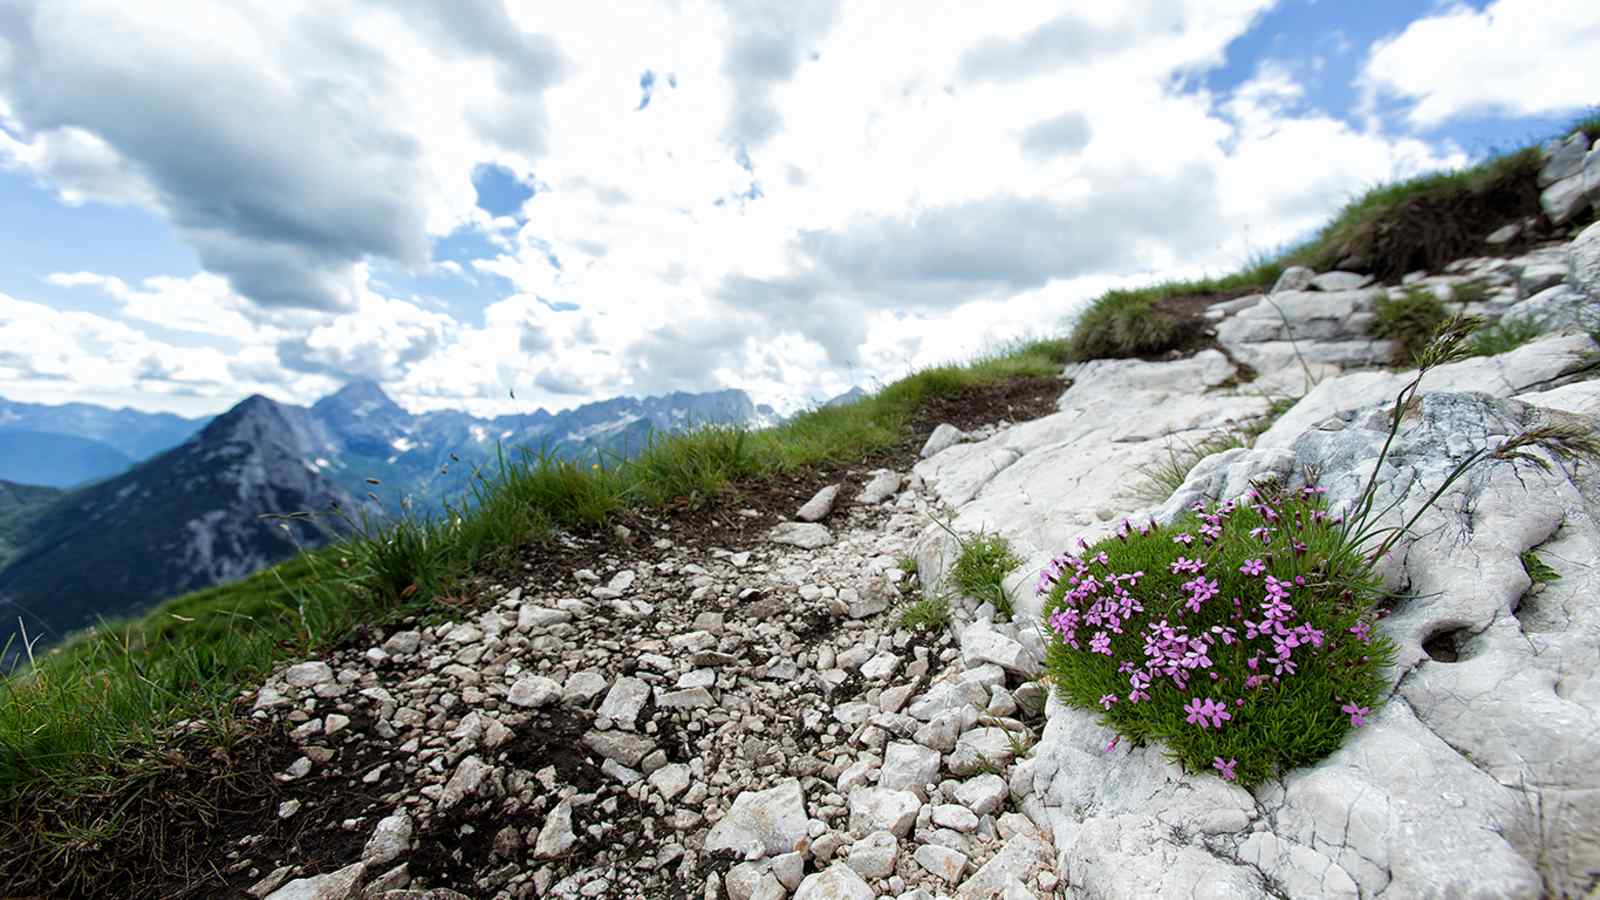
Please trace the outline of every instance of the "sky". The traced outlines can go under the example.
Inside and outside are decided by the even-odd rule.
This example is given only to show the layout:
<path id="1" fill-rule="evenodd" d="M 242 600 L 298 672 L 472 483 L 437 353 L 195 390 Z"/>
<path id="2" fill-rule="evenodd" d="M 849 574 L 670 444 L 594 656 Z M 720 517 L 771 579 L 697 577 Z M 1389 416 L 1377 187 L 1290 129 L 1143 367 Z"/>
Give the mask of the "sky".
<path id="1" fill-rule="evenodd" d="M 495 0 L 144 2 L 0 0 L 0 398 L 43 403 L 78 401 L 192 415 L 217 414 L 251 393 L 306 404 L 353 380 L 374 380 L 411 412 L 457 408 L 481 415 L 556 410 L 615 396 L 740 388 L 783 411 L 1065 329 L 1086 302 L 1110 288 L 1234 271 L 1248 260 L 1305 239 L 1352 197 L 1383 181 L 1462 166 L 1548 136 L 1600 101 L 1600 5 L 1590 0 L 1158 0 L 1029 2 L 674 0 L 584 5 Z"/>

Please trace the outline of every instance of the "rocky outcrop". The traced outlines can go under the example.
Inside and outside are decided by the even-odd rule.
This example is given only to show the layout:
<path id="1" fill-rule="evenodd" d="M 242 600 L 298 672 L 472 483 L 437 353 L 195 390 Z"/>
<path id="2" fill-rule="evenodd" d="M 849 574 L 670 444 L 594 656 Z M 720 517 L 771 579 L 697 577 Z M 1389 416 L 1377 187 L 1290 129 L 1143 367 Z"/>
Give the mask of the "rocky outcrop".
<path id="1" fill-rule="evenodd" d="M 1379 565 L 1387 585 L 1403 596 L 1382 627 L 1401 646 L 1390 702 L 1331 757 L 1250 791 L 1204 773 L 1181 772 L 1157 746 L 1124 746 L 1090 713 L 1050 701 L 1047 726 L 1011 786 L 1027 815 L 1053 838 L 1054 869 L 1078 897 L 1272 897 L 1579 896 L 1592 889 L 1600 863 L 1600 692 L 1595 691 L 1600 610 L 1586 601 L 1600 586 L 1590 564 L 1600 550 L 1600 472 L 1594 461 L 1566 459 L 1538 449 L 1539 458 L 1488 463 L 1454 485 Z M 1233 359 L 1259 367 L 1255 381 L 1229 380 L 1229 360 L 1215 351 L 1172 363 L 1102 362 L 1075 368 L 1057 414 L 936 455 L 916 467 L 929 490 L 952 505 L 954 530 L 999 532 L 1027 556 L 1030 564 L 1006 582 L 1010 599 L 1025 617 L 1038 615 L 1032 586 L 1041 563 L 1083 539 L 1093 543 L 1125 517 L 1171 520 L 1194 502 L 1237 497 L 1262 475 L 1298 480 L 1313 466 L 1334 507 L 1351 504 L 1371 472 L 1387 434 L 1389 404 L 1412 375 L 1362 366 L 1385 355 L 1363 332 L 1372 303 L 1387 290 L 1333 281 L 1317 292 L 1308 274 L 1290 272 L 1272 295 L 1237 300 L 1213 314 L 1218 340 Z M 1489 318 L 1522 318 L 1552 333 L 1500 356 L 1471 358 L 1432 370 L 1380 474 L 1377 507 L 1396 525 L 1417 508 L 1466 454 L 1542 424 L 1595 429 L 1600 393 L 1599 345 L 1581 328 L 1594 286 L 1600 227 L 1591 227 L 1572 243 L 1539 248 L 1513 260 L 1462 260 L 1443 273 L 1412 275 L 1409 285 L 1452 299 L 1452 287 L 1471 281 L 1488 288 L 1456 306 Z M 1248 447 L 1203 459 L 1165 502 L 1146 504 L 1132 488 L 1169 447 L 1260 412 L 1251 394 L 1263 384 L 1281 390 L 1300 382 L 1302 396 Z M 929 527 L 919 542 L 921 572 L 931 577 L 957 549 L 943 528 Z M 1532 585 L 1520 556 L 1531 549 L 1560 579 Z M 1006 461 L 985 477 L 981 460 Z M 982 615 L 974 600 L 956 614 Z"/>
<path id="2" fill-rule="evenodd" d="M 1600 139 L 1591 143 L 1581 131 L 1559 141 L 1551 141 L 1540 149 L 1546 161 L 1538 176 L 1541 208 L 1553 224 L 1562 225 L 1575 218 L 1585 209 L 1592 207 L 1600 212 Z"/>

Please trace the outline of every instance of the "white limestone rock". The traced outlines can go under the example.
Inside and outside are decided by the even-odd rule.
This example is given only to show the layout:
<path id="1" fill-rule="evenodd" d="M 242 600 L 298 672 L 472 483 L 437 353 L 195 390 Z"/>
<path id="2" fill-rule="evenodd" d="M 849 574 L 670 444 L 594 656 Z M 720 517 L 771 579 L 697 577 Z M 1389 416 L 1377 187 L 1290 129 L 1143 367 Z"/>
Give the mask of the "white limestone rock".
<path id="1" fill-rule="evenodd" d="M 437 802 L 437 807 L 440 813 L 448 812 L 466 799 L 480 793 L 485 782 L 493 772 L 493 768 L 474 754 L 463 758 L 446 784 Z"/>
<path id="2" fill-rule="evenodd" d="M 1302 291 L 1308 289 L 1316 275 L 1312 269 L 1301 266 L 1290 266 L 1283 271 L 1272 288 L 1271 293 L 1275 294 L 1286 291 Z"/>
<path id="3" fill-rule="evenodd" d="M 1216 778 L 1182 774 L 1153 747 L 1104 752 L 1109 735 L 1088 712 L 1052 705 L 1043 739 L 1034 754 L 1034 813 L 1052 824 L 1058 844 L 1068 849 L 1071 884 L 1096 884 L 1102 896 L 1185 896 L 1197 882 L 1246 896 L 1266 896 L 1261 873 L 1278 886 L 1348 895 L 1537 897 L 1581 894 L 1600 865 L 1600 810 L 1590 800 L 1600 788 L 1596 767 L 1579 760 L 1600 760 L 1600 681 L 1592 648 L 1600 641 L 1600 610 L 1589 600 L 1600 587 L 1600 575 L 1586 563 L 1600 553 L 1599 478 L 1592 465 L 1498 461 L 1474 470 L 1427 512 L 1378 570 L 1388 585 L 1406 586 L 1408 599 L 1382 625 L 1398 646 L 1398 694 L 1324 762 L 1283 774 L 1280 786 L 1249 794 Z M 1375 506 L 1399 505 L 1376 525 L 1397 524 L 1413 512 L 1466 453 L 1543 423 L 1588 421 L 1479 393 L 1427 393 L 1392 447 Z M 1341 417 L 1342 428 L 1302 432 L 1286 449 L 1245 451 L 1234 465 L 1244 467 L 1254 458 L 1274 467 L 1287 449 L 1297 465 L 1318 463 L 1331 506 L 1341 509 L 1359 494 L 1387 434 L 1387 409 L 1376 406 Z M 1518 555 L 1531 547 L 1562 576 L 1533 595 Z M 1240 864 L 1171 839 L 1172 833 L 1230 836 Z M 1456 646 L 1456 655 L 1434 660 L 1423 645 L 1440 637 Z M 1263 811 L 1270 827 L 1251 826 Z"/>
<path id="4" fill-rule="evenodd" d="M 1561 379 L 1584 370 L 1592 354 L 1600 352 L 1600 347 L 1585 334 L 1547 337 L 1494 357 L 1476 357 L 1430 370 L 1422 384 L 1422 391 L 1482 391 L 1499 397 L 1547 387 L 1557 386 Z M 1381 400 L 1391 400 L 1415 374 L 1406 372 L 1355 372 L 1321 382 L 1256 440 L 1256 449 L 1288 447 L 1302 434 L 1339 413 L 1351 411 Z"/>
<path id="5" fill-rule="evenodd" d="M 941 423 L 932 432 L 919 453 L 920 459 L 927 459 L 960 442 L 966 437 L 963 431 L 948 423 Z"/>
<path id="6" fill-rule="evenodd" d="M 796 518 L 805 523 L 817 523 L 827 517 L 832 510 L 838 494 L 841 488 L 840 484 L 832 484 L 821 489 L 797 511 Z"/>
<path id="7" fill-rule="evenodd" d="M 879 782 L 880 787 L 895 790 L 905 790 L 921 793 L 928 784 L 937 784 L 941 762 L 940 752 L 918 744 L 905 742 L 893 742 L 886 749 Z"/>
<path id="8" fill-rule="evenodd" d="M 547 817 L 541 827 L 534 845 L 533 854 L 535 859 L 544 860 L 558 858 L 567 854 L 576 843 L 577 837 L 572 824 L 572 805 L 569 799 L 560 801 Z"/>
<path id="9" fill-rule="evenodd" d="M 1570 259 L 1569 284 L 1595 301 L 1600 303 L 1600 221 L 1589 226 L 1572 241 L 1568 248 Z"/>
<path id="10" fill-rule="evenodd" d="M 739 794 L 732 807 L 707 834 L 705 848 L 707 852 L 732 851 L 743 858 L 775 856 L 794 851 L 799 840 L 807 836 L 809 820 L 799 779 L 789 779 L 773 787 L 759 791 L 745 791 Z"/>
<path id="11" fill-rule="evenodd" d="M 1041 661 L 1028 652 L 1020 643 L 996 632 L 987 620 L 977 620 L 960 632 L 961 653 L 963 661 L 969 668 L 985 664 L 994 664 L 1025 677 L 1031 677 L 1040 671 Z"/>
<path id="12" fill-rule="evenodd" d="M 379 821 L 373 834 L 365 846 L 362 855 L 362 862 L 369 866 L 376 867 L 390 863 L 404 855 L 410 849 L 413 832 L 413 823 L 409 815 L 402 810 L 385 817 Z"/>
<path id="13" fill-rule="evenodd" d="M 775 543 L 798 547 L 805 549 L 815 549 L 833 544 L 835 536 L 825 527 L 816 523 L 800 522 L 785 522 L 773 527 L 768 539 Z"/>
<path id="14" fill-rule="evenodd" d="M 1365 338 L 1374 305 L 1385 294 L 1382 288 L 1350 289 L 1327 293 L 1316 291 L 1284 291 L 1221 322 L 1217 327 L 1218 341 L 1231 350 L 1241 345 L 1270 341 L 1337 341 Z M 1322 278 L 1345 273 L 1326 273 Z M 1359 280 L 1367 276 L 1355 276 Z"/>
<path id="15" fill-rule="evenodd" d="M 1563 225 L 1574 218 L 1589 205 L 1590 199 L 1584 174 L 1581 172 L 1556 182 L 1543 189 L 1540 195 L 1540 204 L 1547 218 L 1557 226 Z"/>
<path id="16" fill-rule="evenodd" d="M 267 895 L 266 900 L 354 900 L 357 896 L 357 889 L 365 869 L 365 863 L 357 862 L 334 872 L 307 878 L 296 879 Z"/>
<path id="17" fill-rule="evenodd" d="M 967 855 L 953 849 L 931 843 L 920 845 L 914 853 L 914 858 L 923 869 L 948 884 L 956 884 L 965 870 L 968 862 Z"/>
<path id="18" fill-rule="evenodd" d="M 955 749 L 946 758 L 946 767 L 957 776 L 966 776 L 974 774 L 987 765 L 1006 766 L 1014 759 L 1016 746 L 1026 747 L 1029 742 L 1028 735 L 1018 732 L 1011 732 L 1001 727 L 981 727 L 964 732 L 959 738 Z"/>
<path id="19" fill-rule="evenodd" d="M 1589 142 L 1583 133 L 1575 132 L 1564 139 L 1547 142 L 1541 149 L 1546 161 L 1538 174 L 1537 183 L 1540 188 L 1544 188 L 1581 172 Z"/>
<path id="20" fill-rule="evenodd" d="M 896 835 L 888 831 L 876 831 L 866 836 L 851 846 L 846 863 L 858 874 L 866 879 L 873 880 L 887 877 L 894 872 L 899 847 Z"/>
<path id="21" fill-rule="evenodd" d="M 650 699 L 651 693 L 649 685 L 638 677 L 624 676 L 617 679 L 610 689 L 597 711 L 597 715 L 629 727 L 633 726 L 645 703 Z"/>
<path id="22" fill-rule="evenodd" d="M 875 900 L 876 894 L 868 883 L 845 863 L 836 862 L 826 870 L 806 876 L 794 894 L 794 900 Z"/>
<path id="23" fill-rule="evenodd" d="M 978 816 L 994 814 L 998 811 L 1009 793 L 1009 789 L 1005 780 L 998 775 L 990 773 L 985 773 L 961 782 L 955 790 L 955 799 Z"/>
<path id="24" fill-rule="evenodd" d="M 999 852 L 959 886 L 956 896 L 962 900 L 975 900 L 989 897 L 1004 890 L 1008 879 L 1030 879 L 1033 869 L 1051 856 L 1049 846 L 1033 834 L 1024 832 L 1010 837 Z M 1090 882 L 1081 882 L 1074 879 L 1070 882 L 1075 886 L 1090 887 Z"/>
<path id="25" fill-rule="evenodd" d="M 291 687 L 304 689 L 334 682 L 335 678 L 334 672 L 326 662 L 318 661 L 307 661 L 289 667 L 283 674 L 283 681 Z"/>
<path id="26" fill-rule="evenodd" d="M 851 831 L 862 834 L 878 831 L 888 831 L 901 839 L 909 834 L 923 803 L 917 795 L 909 791 L 878 787 L 856 787 L 849 795 L 849 826 Z"/>
<path id="27" fill-rule="evenodd" d="M 550 678 L 534 675 L 529 675 L 518 679 L 508 691 L 507 701 L 514 705 L 525 708 L 538 708 L 554 703 L 562 694 L 562 686 Z"/>
<path id="28" fill-rule="evenodd" d="M 1310 282 L 1310 288 L 1317 291 L 1330 292 L 1352 291 L 1365 287 L 1375 279 L 1370 275 L 1341 271 L 1331 271 L 1314 276 Z"/>
<path id="29" fill-rule="evenodd" d="M 875 471 L 872 478 L 857 497 L 857 502 L 865 504 L 878 504 L 891 497 L 899 490 L 901 482 L 901 475 L 891 470 L 882 469 Z"/>

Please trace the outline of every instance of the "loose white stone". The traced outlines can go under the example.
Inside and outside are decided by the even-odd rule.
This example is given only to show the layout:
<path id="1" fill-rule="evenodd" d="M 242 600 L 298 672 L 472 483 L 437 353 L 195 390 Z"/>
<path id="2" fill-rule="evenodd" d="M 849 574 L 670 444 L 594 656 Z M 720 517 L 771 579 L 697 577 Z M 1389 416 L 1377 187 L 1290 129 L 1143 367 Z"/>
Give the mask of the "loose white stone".
<path id="1" fill-rule="evenodd" d="M 834 536 L 822 525 L 811 523 L 786 522 L 775 526 L 769 535 L 769 540 L 775 543 L 790 545 L 806 549 L 815 549 L 833 544 Z"/>
<path id="2" fill-rule="evenodd" d="M 551 679 L 541 676 L 530 675 L 521 678 L 513 684 L 508 693 L 507 700 L 514 705 L 526 708 L 542 707 L 554 702 L 561 696 L 562 690 L 560 685 Z"/>
<path id="3" fill-rule="evenodd" d="M 335 679 L 334 673 L 327 663 L 320 661 L 308 661 L 291 666 L 286 669 L 283 676 L 285 683 L 295 688 L 310 688 L 322 684 L 332 683 Z"/>
<path id="4" fill-rule="evenodd" d="M 850 830 L 863 834 L 875 831 L 889 831 L 897 837 L 908 836 L 923 803 L 916 794 L 907 791 L 878 787 L 857 787 L 849 794 L 850 818 Z"/>
<path id="5" fill-rule="evenodd" d="M 955 884 L 960 878 L 966 867 L 968 860 L 966 855 L 953 849 L 933 844 L 923 844 L 916 850 L 914 857 L 922 868 L 949 884 Z"/>
<path id="6" fill-rule="evenodd" d="M 565 855 L 576 843 L 577 837 L 572 828 L 572 808 L 570 800 L 562 800 L 552 811 L 543 823 L 535 843 L 533 855 L 537 859 L 551 859 Z"/>
<path id="7" fill-rule="evenodd" d="M 923 791 L 924 786 L 938 782 L 941 759 L 940 752 L 918 744 L 906 742 L 894 742 L 886 748 L 879 786 L 895 790 Z"/>
<path id="8" fill-rule="evenodd" d="M 894 872 L 898 851 L 898 842 L 895 835 L 887 831 L 877 831 L 866 836 L 851 846 L 847 860 L 847 864 L 865 879 L 873 880 L 886 877 Z"/>
<path id="9" fill-rule="evenodd" d="M 875 900 L 876 895 L 869 884 L 845 863 L 835 863 L 826 870 L 806 876 L 794 894 L 794 900 Z"/>
<path id="10" fill-rule="evenodd" d="M 399 858 L 411 848 L 413 825 L 410 816 L 403 811 L 398 811 L 379 821 L 373 834 L 365 846 L 361 860 L 369 866 L 377 867 L 387 864 Z"/>
<path id="11" fill-rule="evenodd" d="M 803 794 L 798 779 L 789 779 L 769 789 L 740 793 L 729 810 L 706 836 L 705 851 L 731 850 L 743 856 L 753 851 L 760 855 L 769 857 L 793 851 L 798 841 L 807 836 L 808 822 Z"/>
<path id="12" fill-rule="evenodd" d="M 834 484 L 825 487 L 820 490 L 797 511 L 796 518 L 803 522 L 813 523 L 822 521 L 831 511 L 840 488 L 839 484 Z"/>

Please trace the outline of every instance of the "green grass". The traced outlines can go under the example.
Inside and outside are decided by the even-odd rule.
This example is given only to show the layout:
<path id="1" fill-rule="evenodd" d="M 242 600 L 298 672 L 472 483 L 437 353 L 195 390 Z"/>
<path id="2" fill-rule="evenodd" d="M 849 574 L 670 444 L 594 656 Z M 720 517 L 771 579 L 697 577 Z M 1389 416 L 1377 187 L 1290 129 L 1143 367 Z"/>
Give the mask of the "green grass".
<path id="1" fill-rule="evenodd" d="M 1228 293 L 1246 289 L 1269 289 L 1282 272 L 1285 264 L 1275 261 L 1263 261 L 1235 274 L 1223 278 L 1165 282 L 1145 288 L 1112 290 L 1091 303 L 1080 316 L 1069 340 L 1069 356 L 1075 361 L 1105 358 L 1123 358 L 1155 355 L 1177 348 L 1192 336 L 1196 321 L 1159 309 L 1157 305 L 1162 300 L 1190 295 Z"/>
<path id="2" fill-rule="evenodd" d="M 1138 474 L 1144 480 L 1133 493 L 1134 498 L 1145 503 L 1162 503 L 1182 485 L 1196 464 L 1209 456 L 1229 449 L 1251 446 L 1252 436 L 1238 428 L 1211 433 L 1195 442 L 1178 439 L 1168 444 L 1165 457 L 1153 464 L 1139 468 Z"/>
<path id="3" fill-rule="evenodd" d="M 1511 351 L 1536 339 L 1545 332 L 1536 322 L 1523 319 L 1508 321 L 1499 321 L 1479 329 L 1471 336 L 1466 345 L 1466 351 L 1469 356 L 1492 356 Z"/>
<path id="4" fill-rule="evenodd" d="M 1399 298 L 1386 297 L 1378 299 L 1374 308 L 1375 318 L 1368 331 L 1375 338 L 1393 339 L 1400 343 L 1391 362 L 1398 368 L 1411 368 L 1431 342 L 1439 327 L 1452 318 L 1443 304 L 1429 289 L 1409 287 Z"/>
<path id="5" fill-rule="evenodd" d="M 345 638 L 356 627 L 448 605 L 475 574 L 503 574 L 514 566 L 521 550 L 568 526 L 600 523 L 625 508 L 699 503 L 740 479 L 800 469 L 824 461 L 853 460 L 893 445 L 920 404 L 934 397 L 1019 376 L 1054 377 L 1066 359 L 1064 341 L 1037 341 L 1001 348 L 971 363 L 930 368 L 902 378 L 860 403 L 805 412 L 780 428 L 752 432 L 720 427 L 656 438 L 634 459 L 607 461 L 599 467 L 532 452 L 501 453 L 488 470 L 473 474 L 471 492 L 443 515 L 357 522 L 353 537 L 232 584 L 176 598 L 137 620 L 110 623 L 70 639 L 0 685 L 0 806 L 13 809 L 24 797 L 86 789 L 93 774 L 120 757 L 159 752 L 162 729 L 182 718 L 227 719 L 230 700 L 282 660 L 317 653 Z"/>
<path id="6" fill-rule="evenodd" d="M 1520 554 L 1520 559 L 1525 571 L 1535 585 L 1544 584 L 1559 580 L 1561 576 L 1541 560 L 1535 551 L 1531 549 Z"/>
<path id="7" fill-rule="evenodd" d="M 1162 300 L 1246 289 L 1267 291 L 1286 267 L 1304 266 L 1323 272 L 1345 264 L 1388 280 L 1418 269 L 1437 269 L 1449 261 L 1475 252 L 1496 219 L 1512 220 L 1540 213 L 1535 177 L 1541 165 L 1538 147 L 1544 140 L 1535 140 L 1525 147 L 1493 157 L 1463 170 L 1430 174 L 1371 187 L 1351 200 L 1309 240 L 1248 262 L 1238 272 L 1219 278 L 1183 282 L 1171 281 L 1142 288 L 1112 290 L 1092 301 L 1080 316 L 1067 340 L 1073 361 L 1158 355 L 1184 346 L 1202 320 L 1182 317 L 1160 307 Z M 1600 135 L 1600 113 L 1590 113 L 1574 121 L 1555 136 L 1584 131 L 1592 140 Z"/>
<path id="8" fill-rule="evenodd" d="M 950 573 L 950 584 L 964 596 L 993 604 L 1001 615 L 1009 619 L 1013 613 L 1012 605 L 1004 590 L 1003 584 L 1004 578 L 1024 562 L 1012 549 L 1009 541 L 997 534 L 979 534 L 960 539 L 961 549 Z"/>
<path id="9" fill-rule="evenodd" d="M 1194 442 L 1181 439 L 1168 443 L 1165 458 L 1139 468 L 1138 474 L 1142 481 L 1131 494 L 1137 501 L 1148 503 L 1162 503 L 1181 487 L 1195 466 L 1208 456 L 1231 449 L 1252 447 L 1256 439 L 1270 428 L 1272 424 L 1299 401 L 1296 397 L 1271 398 L 1268 413 L 1222 430 L 1213 432 Z"/>
<path id="10" fill-rule="evenodd" d="M 948 601 L 942 597 L 922 599 L 908 606 L 902 613 L 900 619 L 900 627 L 913 631 L 928 631 L 942 629 L 949 625 L 951 616 Z"/>

